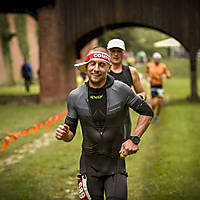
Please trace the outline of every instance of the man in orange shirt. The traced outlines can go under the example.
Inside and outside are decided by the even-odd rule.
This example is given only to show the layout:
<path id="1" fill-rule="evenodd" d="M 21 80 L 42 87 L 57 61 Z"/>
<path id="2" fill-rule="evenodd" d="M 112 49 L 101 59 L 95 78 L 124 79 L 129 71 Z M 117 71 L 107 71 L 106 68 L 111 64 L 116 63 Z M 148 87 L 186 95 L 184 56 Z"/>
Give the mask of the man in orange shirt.
<path id="1" fill-rule="evenodd" d="M 155 121 L 157 122 L 159 121 L 158 119 L 161 109 L 163 101 L 163 91 L 164 93 L 163 87 L 163 83 L 162 79 L 165 78 L 170 78 L 171 76 L 170 72 L 167 68 L 165 64 L 161 63 L 160 61 L 162 57 L 160 53 L 156 52 L 153 54 L 153 58 L 154 62 L 148 63 L 145 72 L 146 76 L 146 78 L 147 76 L 151 86 L 151 104 L 153 111 L 157 106 L 157 109 L 155 117 Z"/>

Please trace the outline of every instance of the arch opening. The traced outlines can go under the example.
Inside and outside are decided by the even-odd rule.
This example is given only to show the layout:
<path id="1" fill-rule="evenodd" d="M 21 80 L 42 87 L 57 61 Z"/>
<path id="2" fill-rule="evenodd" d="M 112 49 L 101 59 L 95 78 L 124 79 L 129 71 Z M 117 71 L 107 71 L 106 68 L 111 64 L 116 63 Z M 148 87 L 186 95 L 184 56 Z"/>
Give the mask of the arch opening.
<path id="1" fill-rule="evenodd" d="M 184 83 L 185 87 L 182 87 L 183 92 L 183 96 L 181 98 L 183 97 L 185 100 L 185 97 L 190 96 L 190 66 L 189 53 L 181 41 L 177 41 L 180 43 L 180 47 L 176 48 L 170 48 L 171 50 L 171 54 L 169 55 L 168 48 L 157 48 L 153 47 L 153 42 L 152 43 L 152 47 L 153 51 L 151 53 L 151 51 L 147 53 L 150 60 L 154 50 L 155 51 L 157 51 L 161 53 L 165 59 L 164 60 L 169 66 L 170 70 L 172 73 L 173 77 L 175 77 L 178 81 L 179 79 L 178 85 L 181 87 L 182 82 L 180 81 L 184 81 Z M 156 37 L 155 41 L 154 42 L 156 42 L 160 40 L 169 38 L 174 37 L 172 38 L 178 39 L 172 35 L 158 29 L 147 26 L 142 25 L 130 24 L 118 24 L 116 25 L 111 26 L 113 27 L 106 28 L 100 27 L 97 31 L 97 29 L 90 33 L 82 37 L 81 45 L 79 47 L 84 44 L 85 44 L 86 40 L 84 40 L 84 37 L 87 38 L 87 41 L 91 41 L 94 37 L 94 36 L 98 37 L 98 41 L 102 36 L 102 35 L 113 31 L 120 30 L 121 32 L 125 32 L 125 36 L 126 34 L 126 30 L 129 29 L 141 29 L 146 30 L 150 32 L 156 32 L 162 36 L 160 37 Z M 129 49 L 129 39 L 128 41 L 122 37 L 119 36 L 120 39 L 124 40 L 127 46 L 127 51 L 131 50 L 131 46 Z M 108 39 L 104 40 L 104 43 L 100 43 L 100 46 L 102 46 L 106 47 L 107 42 L 112 38 L 107 37 L 107 38 Z M 172 98 L 175 99 L 180 98 L 176 93 L 175 91 L 169 91 L 172 92 Z M 144 66 L 138 70 L 142 72 L 143 74 L 144 72 Z M 135 55 L 139 49 L 135 50 L 137 49 L 132 48 L 134 52 Z M 170 84 L 176 84 L 173 78 Z M 77 42 L 77 45 L 80 40 L 80 38 Z M 174 56 L 174 59 L 169 58 Z M 76 51 L 80 52 L 78 49 Z M 136 38 L 137 39 L 140 37 Z M 133 43 L 135 42 L 134 40 Z M 172 63 L 175 62 L 177 63 Z M 175 67 L 173 66 L 176 65 Z"/>
<path id="2" fill-rule="evenodd" d="M 105 26 L 100 27 L 89 32 L 84 35 L 78 39 L 77 38 L 76 45 L 76 54 L 77 58 L 80 58 L 80 50 L 89 42 L 93 39 L 97 37 L 99 37 L 103 34 L 108 31 L 112 31 L 117 29 L 128 28 L 137 28 L 137 27 L 141 28 L 145 28 L 154 30 L 159 31 L 159 32 L 167 35 L 179 41 L 186 51 L 188 51 L 188 49 L 180 39 L 176 37 L 176 35 L 168 33 L 167 31 L 163 30 L 160 29 L 152 26 L 148 26 L 143 24 L 129 23 L 115 23 L 117 24 L 112 24 Z"/>

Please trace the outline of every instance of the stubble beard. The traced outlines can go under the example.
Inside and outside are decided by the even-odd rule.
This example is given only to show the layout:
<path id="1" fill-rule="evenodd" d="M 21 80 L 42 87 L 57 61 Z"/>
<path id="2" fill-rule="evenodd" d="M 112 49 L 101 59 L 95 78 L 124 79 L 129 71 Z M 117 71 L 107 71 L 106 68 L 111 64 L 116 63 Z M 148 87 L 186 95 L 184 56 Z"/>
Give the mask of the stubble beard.
<path id="1" fill-rule="evenodd" d="M 89 79 L 92 84 L 93 85 L 98 87 L 99 86 L 105 81 L 106 77 L 103 77 L 101 78 L 97 81 L 93 81 L 91 78 Z"/>
<path id="2" fill-rule="evenodd" d="M 112 59 L 111 62 L 115 65 L 121 65 L 122 64 L 122 60 L 118 59 Z"/>

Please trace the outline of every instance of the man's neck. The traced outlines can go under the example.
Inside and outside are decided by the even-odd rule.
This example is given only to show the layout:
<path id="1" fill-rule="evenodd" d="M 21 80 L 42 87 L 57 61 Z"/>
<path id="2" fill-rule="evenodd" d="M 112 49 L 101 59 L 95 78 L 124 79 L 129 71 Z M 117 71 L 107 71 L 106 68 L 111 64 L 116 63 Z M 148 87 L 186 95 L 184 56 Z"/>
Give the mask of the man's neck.
<path id="1" fill-rule="evenodd" d="M 120 73 L 122 70 L 122 64 L 111 64 L 111 70 L 116 73 Z"/>
<path id="2" fill-rule="evenodd" d="M 102 82 L 98 83 L 94 83 L 89 80 L 89 87 L 94 88 L 101 88 L 105 85 L 107 78 L 107 76 Z"/>

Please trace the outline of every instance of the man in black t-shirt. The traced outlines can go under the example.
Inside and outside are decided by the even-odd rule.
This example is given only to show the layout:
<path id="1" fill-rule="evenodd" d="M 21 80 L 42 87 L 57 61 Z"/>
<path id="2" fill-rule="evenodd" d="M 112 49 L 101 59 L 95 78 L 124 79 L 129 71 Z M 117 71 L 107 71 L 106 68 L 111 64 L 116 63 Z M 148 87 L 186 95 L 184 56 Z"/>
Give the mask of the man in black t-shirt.
<path id="1" fill-rule="evenodd" d="M 133 87 L 137 95 L 141 98 L 145 100 L 146 99 L 146 95 L 144 89 L 140 80 L 139 74 L 135 68 L 133 67 L 123 65 L 122 63 L 125 51 L 125 42 L 119 39 L 113 39 L 109 41 L 107 45 L 107 49 L 109 50 L 111 58 L 111 68 L 109 74 L 113 76 L 115 79 L 123 82 L 129 86 L 129 87 Z M 131 130 L 131 124 L 130 115 L 128 111 L 127 113 L 127 117 L 126 117 L 124 129 L 125 129 L 125 133 L 124 137 L 127 138 L 130 136 Z"/>

